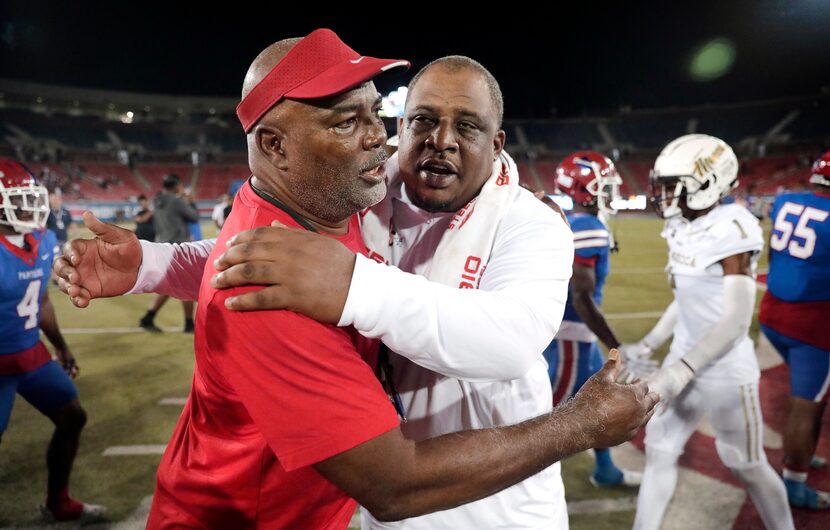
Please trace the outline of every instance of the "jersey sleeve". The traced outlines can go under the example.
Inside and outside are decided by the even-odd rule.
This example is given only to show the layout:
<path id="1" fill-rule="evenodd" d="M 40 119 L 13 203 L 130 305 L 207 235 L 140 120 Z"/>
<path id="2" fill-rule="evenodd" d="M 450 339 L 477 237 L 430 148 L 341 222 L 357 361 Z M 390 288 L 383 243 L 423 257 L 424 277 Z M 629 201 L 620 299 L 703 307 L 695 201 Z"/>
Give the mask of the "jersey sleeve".
<path id="1" fill-rule="evenodd" d="M 779 195 L 774 201 L 770 209 L 769 216 L 774 222 L 777 215 L 784 201 L 785 203 L 785 195 Z"/>
<path id="2" fill-rule="evenodd" d="M 51 263 L 56 256 L 60 255 L 61 251 L 60 247 L 59 247 L 56 234 L 51 230 L 47 229 L 45 232 L 40 244 L 45 251 L 48 251 L 49 255 L 49 259 L 48 262 Z"/>
<path id="3" fill-rule="evenodd" d="M 700 267 L 706 268 L 730 256 L 750 252 L 754 254 L 762 251 L 764 246 L 763 232 L 758 220 L 744 208 L 736 205 L 728 210 L 710 229 L 710 243 L 707 247 L 707 252 L 700 256 Z"/>
<path id="4" fill-rule="evenodd" d="M 142 259 L 135 285 L 126 294 L 154 293 L 168 295 L 181 300 L 197 300 L 203 272 L 209 256 L 216 244 L 216 238 L 183 243 L 157 243 L 141 240 Z"/>
<path id="5" fill-rule="evenodd" d="M 609 232 L 606 226 L 598 219 L 592 216 L 575 217 L 572 221 L 571 228 L 573 232 L 574 242 L 575 261 L 581 263 L 595 263 L 597 258 L 603 254 L 608 252 L 610 241 Z"/>

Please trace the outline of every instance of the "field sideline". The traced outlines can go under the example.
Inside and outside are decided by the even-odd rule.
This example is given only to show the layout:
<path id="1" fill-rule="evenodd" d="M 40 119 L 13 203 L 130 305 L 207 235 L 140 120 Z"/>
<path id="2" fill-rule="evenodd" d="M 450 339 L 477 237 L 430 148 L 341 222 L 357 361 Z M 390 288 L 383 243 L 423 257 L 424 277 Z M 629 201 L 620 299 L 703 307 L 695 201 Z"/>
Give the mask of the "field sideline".
<path id="1" fill-rule="evenodd" d="M 152 298 L 146 295 L 95 301 L 87 310 L 74 309 L 56 288 L 49 290 L 69 343 L 82 369 L 77 382 L 89 418 L 73 473 L 72 492 L 80 499 L 107 505 L 111 522 L 127 521 L 146 497 L 152 494 L 155 469 L 161 456 L 157 454 L 105 456 L 107 448 L 138 445 L 163 446 L 168 440 L 189 389 L 193 368 L 192 336 L 175 331 L 157 335 L 109 328 L 134 328 Z M 670 292 L 664 272 L 665 247 L 658 235 L 662 223 L 655 218 L 626 217 L 618 220 L 614 228 L 622 251 L 612 256 L 612 270 L 605 292 L 604 309 L 614 330 L 623 341 L 637 340 L 651 327 L 670 300 Z M 0 503 L 0 527 L 29 527 L 41 524 L 35 508 L 44 498 L 46 475 L 44 457 L 51 430 L 50 423 L 22 399 L 18 399 L 0 450 L 0 482 L 5 490 Z M 581 454 L 563 463 L 563 470 L 569 502 L 591 513 L 573 514 L 570 526 L 575 529 L 629 528 L 633 520 L 632 499 L 636 493 L 629 490 L 597 491 L 586 481 L 592 463 L 590 454 Z M 164 328 L 181 329 L 181 306 L 173 300 L 158 314 L 157 323 Z M 619 501 L 598 505 L 582 502 L 608 498 Z M 636 461 L 636 452 L 631 446 L 623 451 Z M 757 337 L 757 323 L 751 332 Z M 206 236 L 213 232 L 205 225 Z M 765 255 L 761 267 L 765 268 Z"/>

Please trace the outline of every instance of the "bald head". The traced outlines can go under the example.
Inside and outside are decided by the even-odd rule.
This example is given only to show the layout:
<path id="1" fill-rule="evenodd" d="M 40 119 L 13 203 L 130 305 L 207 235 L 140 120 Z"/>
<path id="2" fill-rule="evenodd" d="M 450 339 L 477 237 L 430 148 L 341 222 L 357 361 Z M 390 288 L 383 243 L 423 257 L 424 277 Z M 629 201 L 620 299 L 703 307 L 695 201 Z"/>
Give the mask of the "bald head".
<path id="1" fill-rule="evenodd" d="M 303 38 L 289 38 L 274 43 L 263 50 L 254 60 L 247 71 L 243 84 L 241 98 L 244 99 L 253 89 L 285 56 Z"/>
<path id="2" fill-rule="evenodd" d="M 241 97 L 243 101 L 249 93 L 259 84 L 302 38 L 290 38 L 276 42 L 262 50 L 250 65 L 245 77 L 243 84 Z M 261 163 L 257 147 L 256 130 L 255 126 L 247 133 L 247 142 L 250 167 L 254 173 L 265 174 L 269 169 Z M 276 119 L 280 105 L 278 102 L 274 107 L 269 110 L 258 122 L 262 123 L 269 123 Z"/>

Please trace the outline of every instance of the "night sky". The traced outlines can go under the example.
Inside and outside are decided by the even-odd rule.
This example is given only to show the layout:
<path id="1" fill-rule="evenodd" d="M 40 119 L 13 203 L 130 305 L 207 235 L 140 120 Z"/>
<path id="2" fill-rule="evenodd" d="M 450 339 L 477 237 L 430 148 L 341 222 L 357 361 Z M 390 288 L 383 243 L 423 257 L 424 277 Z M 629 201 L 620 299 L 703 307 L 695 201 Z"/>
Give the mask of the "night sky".
<path id="1" fill-rule="evenodd" d="M 570 7 L 555 7 L 556 18 L 507 2 L 513 9 L 478 13 L 476 22 L 448 8 L 449 2 L 354 3 L 352 10 L 311 17 L 280 14 L 277 10 L 240 13 L 241 2 L 227 2 L 228 8 L 215 9 L 172 7 L 173 2 L 147 7 L 112 5 L 117 3 L 5 1 L 0 9 L 0 77 L 62 85 L 157 93 L 237 97 L 246 68 L 262 47 L 282 38 L 301 36 L 318 27 L 329 27 L 361 54 L 411 60 L 415 69 L 438 57 L 450 54 L 467 54 L 490 68 L 502 85 L 506 101 L 506 116 L 516 118 L 572 117 L 613 113 L 624 105 L 640 108 L 733 102 L 819 93 L 830 89 L 830 0 L 774 0 L 702 2 L 658 2 L 615 2 L 607 9 L 603 3 L 582 2 Z M 706 82 L 693 81 L 688 73 L 692 55 L 705 41 L 720 37 L 733 43 L 736 57 L 730 70 L 720 78 Z M 376 83 L 383 92 L 407 82 L 412 73 L 383 76 Z M 395 14 L 384 5 L 401 5 L 409 8 Z M 312 2 L 296 4 L 323 13 Z"/>

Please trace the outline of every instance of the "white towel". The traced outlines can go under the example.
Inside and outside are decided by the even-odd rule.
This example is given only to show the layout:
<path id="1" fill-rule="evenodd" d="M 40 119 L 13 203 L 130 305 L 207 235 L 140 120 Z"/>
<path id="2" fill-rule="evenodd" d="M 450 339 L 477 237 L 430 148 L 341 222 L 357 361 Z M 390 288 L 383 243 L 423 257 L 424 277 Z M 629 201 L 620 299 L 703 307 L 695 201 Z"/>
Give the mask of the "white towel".
<path id="1" fill-rule="evenodd" d="M 440 241 L 430 267 L 425 276 L 432 281 L 460 288 L 477 288 L 491 253 L 498 225 L 519 193 L 519 177 L 515 163 L 504 150 L 493 164 L 492 172 L 478 196 L 456 212 Z M 362 219 L 362 234 L 371 255 L 380 255 L 388 264 L 391 256 L 392 200 L 385 200 L 364 213 Z M 390 195 L 404 183 L 399 174 L 399 166 L 397 153 L 386 162 L 386 170 Z"/>

